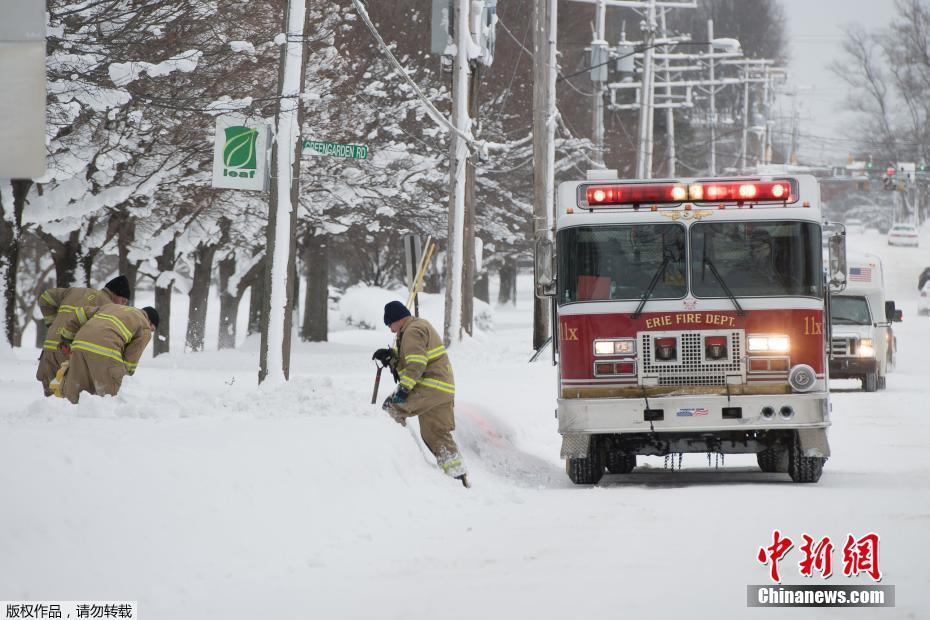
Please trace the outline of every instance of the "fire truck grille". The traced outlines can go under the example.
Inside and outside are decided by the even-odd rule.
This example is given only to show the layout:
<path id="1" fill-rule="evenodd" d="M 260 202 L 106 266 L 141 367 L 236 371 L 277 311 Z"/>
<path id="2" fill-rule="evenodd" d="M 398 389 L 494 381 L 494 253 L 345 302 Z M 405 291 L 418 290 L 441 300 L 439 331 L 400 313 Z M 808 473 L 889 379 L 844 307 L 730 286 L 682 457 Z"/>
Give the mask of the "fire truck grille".
<path id="1" fill-rule="evenodd" d="M 721 386 L 725 384 L 727 375 L 744 375 L 742 348 L 742 332 L 734 331 L 727 334 L 729 343 L 726 360 L 716 361 L 705 361 L 703 353 L 703 332 L 685 332 L 677 335 L 679 348 L 677 360 L 668 362 L 656 360 L 654 356 L 654 338 L 667 336 L 657 336 L 651 333 L 640 334 L 641 354 L 641 377 L 658 378 L 659 386 Z"/>

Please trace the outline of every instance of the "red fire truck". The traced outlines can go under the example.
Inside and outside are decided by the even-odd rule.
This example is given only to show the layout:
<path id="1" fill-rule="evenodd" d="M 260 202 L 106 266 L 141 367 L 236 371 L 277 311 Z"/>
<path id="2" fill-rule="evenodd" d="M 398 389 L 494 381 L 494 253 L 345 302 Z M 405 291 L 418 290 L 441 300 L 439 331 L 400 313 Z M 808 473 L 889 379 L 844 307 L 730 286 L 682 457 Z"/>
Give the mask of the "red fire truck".
<path id="1" fill-rule="evenodd" d="M 756 453 L 762 471 L 788 473 L 795 482 L 817 482 L 830 452 L 827 437 L 830 415 L 827 361 L 829 284 L 845 282 L 845 237 L 840 233 L 830 238 L 830 266 L 824 270 L 819 186 L 813 176 L 660 180 L 618 180 L 614 171 L 592 171 L 587 180 L 562 183 L 559 187 L 554 241 L 542 238 L 537 246 L 537 294 L 552 296 L 554 360 L 558 363 L 558 423 L 568 476 L 577 484 L 596 484 L 605 473 L 627 473 L 635 467 L 637 455 Z"/>

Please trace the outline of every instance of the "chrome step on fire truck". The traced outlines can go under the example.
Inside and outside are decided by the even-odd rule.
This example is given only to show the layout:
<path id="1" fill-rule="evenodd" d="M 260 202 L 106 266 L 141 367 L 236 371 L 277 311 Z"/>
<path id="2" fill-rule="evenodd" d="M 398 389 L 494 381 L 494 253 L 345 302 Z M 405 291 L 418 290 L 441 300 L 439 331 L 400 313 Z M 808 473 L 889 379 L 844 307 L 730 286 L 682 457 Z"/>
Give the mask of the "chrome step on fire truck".
<path id="1" fill-rule="evenodd" d="M 823 269 L 820 189 L 813 176 L 655 180 L 618 180 L 614 171 L 589 171 L 587 180 L 560 184 L 554 237 L 537 240 L 537 295 L 552 297 L 553 361 L 558 364 L 558 424 L 568 476 L 577 484 L 596 484 L 605 473 L 627 473 L 636 466 L 636 456 L 684 453 L 755 453 L 762 471 L 788 473 L 795 482 L 817 482 L 830 451 L 826 433 L 830 423 L 827 352 L 829 288 L 845 284 L 845 235 L 841 232 L 829 237 L 829 269 Z"/>

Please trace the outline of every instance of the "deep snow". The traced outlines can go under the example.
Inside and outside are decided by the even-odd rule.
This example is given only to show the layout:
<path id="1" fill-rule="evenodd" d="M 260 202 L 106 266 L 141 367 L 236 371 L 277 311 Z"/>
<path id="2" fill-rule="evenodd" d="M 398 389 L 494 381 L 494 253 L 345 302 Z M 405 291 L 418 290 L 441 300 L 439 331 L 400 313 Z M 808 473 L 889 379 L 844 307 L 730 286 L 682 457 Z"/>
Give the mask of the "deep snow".
<path id="1" fill-rule="evenodd" d="M 883 256 L 888 286 L 906 318 L 898 327 L 899 362 L 885 392 L 861 394 L 855 381 L 836 382 L 831 439 L 833 454 L 818 485 L 794 485 L 786 475 L 759 473 L 753 457 L 728 457 L 723 469 L 708 468 L 704 455 L 685 455 L 683 472 L 664 471 L 662 458 L 643 459 L 634 474 L 606 477 L 597 488 L 573 487 L 564 474 L 555 419 L 554 371 L 547 359 L 528 365 L 531 313 L 529 279 L 521 277 L 518 306 L 494 308 L 493 328 L 452 351 L 458 389 L 456 437 L 463 449 L 475 488 L 468 491 L 442 476 L 411 430 L 394 425 L 370 400 L 373 374 L 370 352 L 390 341 L 388 330 L 337 329 L 324 344 L 295 344 L 291 381 L 283 387 L 256 388 L 257 340 L 249 339 L 235 352 L 182 353 L 180 325 L 173 330 L 174 354 L 144 361 L 117 398 L 84 398 L 79 406 L 42 398 L 34 374 L 34 348 L 0 356 L 0 599 L 139 600 L 142 618 L 560 618 L 571 617 L 729 618 L 776 614 L 802 618 L 920 618 L 930 616 L 930 571 L 924 557 L 930 541 L 930 435 L 924 407 L 930 395 L 930 320 L 916 315 L 916 274 L 930 263 L 930 231 L 925 229 L 922 249 L 888 248 L 875 232 L 851 238 L 851 248 Z M 883 583 L 896 586 L 897 608 L 881 610 L 805 609 L 762 613 L 745 607 L 745 585 L 767 583 L 767 569 L 754 558 L 776 527 L 797 541 L 803 532 L 840 541 L 848 534 L 880 533 Z M 797 549 L 781 564 L 785 583 L 800 583 Z M 870 583 L 835 575 L 828 583 Z"/>

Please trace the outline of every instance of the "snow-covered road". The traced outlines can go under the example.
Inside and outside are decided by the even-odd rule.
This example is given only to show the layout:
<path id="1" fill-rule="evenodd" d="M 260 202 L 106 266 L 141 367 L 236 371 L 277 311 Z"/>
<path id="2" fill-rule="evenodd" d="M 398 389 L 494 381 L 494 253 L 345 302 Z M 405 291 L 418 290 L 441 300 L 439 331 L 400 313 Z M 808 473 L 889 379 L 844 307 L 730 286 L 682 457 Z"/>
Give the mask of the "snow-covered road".
<path id="1" fill-rule="evenodd" d="M 529 303 L 495 310 L 495 328 L 452 352 L 458 387 L 457 438 L 463 446 L 475 488 L 467 491 L 441 476 L 413 436 L 371 405 L 371 351 L 389 341 L 388 331 L 336 331 L 328 344 L 296 345 L 292 382 L 280 388 L 254 388 L 258 344 L 250 340 L 235 353 L 174 354 L 145 362 L 116 399 L 85 399 L 78 407 L 38 397 L 31 349 L 0 362 L 0 599 L 139 600 L 143 618 L 561 618 L 570 617 L 734 618 L 760 614 L 746 608 L 746 585 L 766 583 L 768 572 L 755 558 L 777 529 L 799 542 L 802 533 L 833 538 L 840 563 L 846 534 L 880 533 L 882 584 L 896 586 L 897 607 L 883 610 L 793 609 L 790 617 L 930 618 L 930 568 L 925 558 L 930 542 L 930 428 L 925 407 L 930 398 L 930 320 L 916 315 L 916 274 L 930 263 L 930 238 L 925 234 L 922 249 L 886 247 L 874 232 L 851 239 L 851 249 L 874 251 L 883 257 L 889 288 L 906 320 L 896 327 L 900 358 L 884 392 L 864 394 L 853 381 L 835 383 L 831 440 L 833 454 L 818 485 L 795 485 L 784 475 L 759 473 L 753 457 L 728 457 L 723 469 L 708 468 L 704 455 L 685 455 L 682 472 L 664 471 L 662 458 L 644 459 L 633 474 L 607 477 L 595 488 L 573 487 L 564 474 L 554 416 L 554 372 L 546 361 L 528 365 Z M 781 563 L 784 583 L 808 583 L 797 572 L 797 548 Z M 828 583 L 871 583 L 871 578 L 834 575 Z"/>

